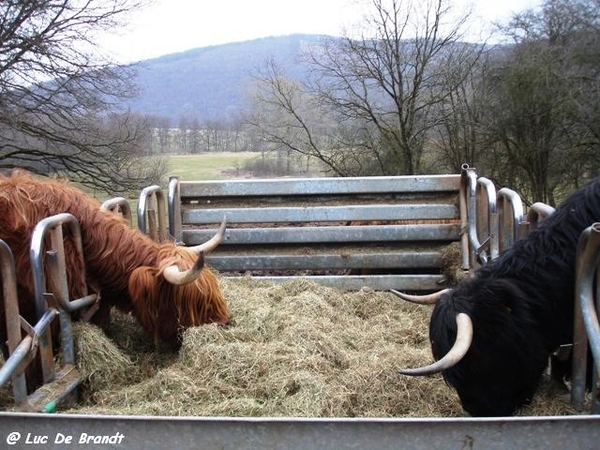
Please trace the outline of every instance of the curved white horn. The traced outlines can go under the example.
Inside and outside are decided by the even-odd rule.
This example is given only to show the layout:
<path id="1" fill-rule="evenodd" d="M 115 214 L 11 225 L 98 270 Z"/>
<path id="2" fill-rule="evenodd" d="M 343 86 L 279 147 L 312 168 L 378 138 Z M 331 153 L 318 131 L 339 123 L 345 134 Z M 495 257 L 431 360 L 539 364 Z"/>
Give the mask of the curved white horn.
<path id="1" fill-rule="evenodd" d="M 180 271 L 176 265 L 169 266 L 164 269 L 163 274 L 164 278 L 170 283 L 174 285 L 182 285 L 190 283 L 197 279 L 204 265 L 204 253 L 201 252 L 196 262 L 192 268 L 185 271 Z"/>
<path id="2" fill-rule="evenodd" d="M 224 237 L 226 228 L 226 216 L 222 222 L 217 232 L 211 239 L 204 243 L 196 246 L 189 247 L 189 250 L 197 254 L 203 253 L 207 253 L 215 249 L 222 241 Z"/>
<path id="3" fill-rule="evenodd" d="M 445 356 L 436 362 L 430 365 L 424 367 L 411 369 L 400 369 L 399 373 L 412 376 L 419 376 L 435 374 L 450 368 L 458 363 L 465 355 L 469 349 L 472 342 L 473 334 L 473 327 L 471 319 L 466 313 L 460 313 L 456 315 L 457 331 L 457 335 L 456 340 L 453 346 Z"/>
<path id="4" fill-rule="evenodd" d="M 444 294 L 451 291 L 451 288 L 447 288 L 431 294 L 423 295 L 414 295 L 406 294 L 396 290 L 392 289 L 390 291 L 397 296 L 407 301 L 418 304 L 425 305 L 432 305 L 438 302 L 442 296 Z"/>

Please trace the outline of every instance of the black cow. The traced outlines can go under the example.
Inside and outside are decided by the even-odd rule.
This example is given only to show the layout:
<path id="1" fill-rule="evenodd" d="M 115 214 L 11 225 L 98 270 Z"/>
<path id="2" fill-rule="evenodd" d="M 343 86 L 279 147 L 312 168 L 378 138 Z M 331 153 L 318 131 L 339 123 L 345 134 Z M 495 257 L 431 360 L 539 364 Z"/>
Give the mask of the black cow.
<path id="1" fill-rule="evenodd" d="M 463 281 L 451 290 L 444 292 L 433 311 L 430 323 L 430 339 L 434 358 L 439 362 L 427 368 L 400 371 L 410 375 L 420 375 L 442 371 L 446 382 L 457 390 L 464 409 L 473 416 L 497 416 L 510 415 L 531 400 L 551 355 L 560 345 L 572 343 L 575 281 L 575 261 L 577 244 L 581 231 L 600 219 L 600 176 L 584 187 L 571 194 L 554 213 L 526 237 L 518 241 L 498 258 L 477 270 L 473 278 Z M 446 358 L 459 334 L 463 351 L 454 348 Z M 467 332 L 457 331 L 459 321 L 467 324 Z"/>

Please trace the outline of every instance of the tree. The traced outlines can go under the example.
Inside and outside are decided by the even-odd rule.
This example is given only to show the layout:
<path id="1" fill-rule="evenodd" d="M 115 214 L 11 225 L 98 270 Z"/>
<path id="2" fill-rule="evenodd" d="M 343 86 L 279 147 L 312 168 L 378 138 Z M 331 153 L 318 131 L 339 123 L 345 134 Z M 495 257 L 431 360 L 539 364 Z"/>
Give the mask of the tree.
<path id="1" fill-rule="evenodd" d="M 326 164 L 335 174 L 344 175 L 417 173 L 422 169 L 423 155 L 431 133 L 438 124 L 438 119 L 433 112 L 434 107 L 442 101 L 448 92 L 443 82 L 451 79 L 443 77 L 435 61 L 453 50 L 461 35 L 460 31 L 468 16 L 464 15 L 453 20 L 445 0 L 432 0 L 424 2 L 393 0 L 370 0 L 371 13 L 365 20 L 365 30 L 359 37 L 349 36 L 324 40 L 322 45 L 307 53 L 307 60 L 312 69 L 311 81 L 295 87 L 272 66 L 260 80 L 259 109 L 267 105 L 272 114 L 268 118 L 278 117 L 279 126 L 265 125 L 265 121 L 256 120 L 255 124 L 263 130 L 266 139 L 293 150 L 316 157 Z M 334 124 L 325 134 L 318 134 L 325 124 Z"/>
<path id="2" fill-rule="evenodd" d="M 0 3 L 0 168 L 23 167 L 41 174 L 62 173 L 77 181 L 109 191 L 136 188 L 150 176 L 147 170 L 135 170 L 140 149 L 136 142 L 143 137 L 144 123 L 117 109 L 118 99 L 136 93 L 130 81 L 132 75 L 127 68 L 112 64 L 110 60 L 104 57 L 93 42 L 97 34 L 119 24 L 121 19 L 141 5 L 139 0 L 44 0 L 28 1 L 6 0 Z"/>
<path id="3" fill-rule="evenodd" d="M 446 55 L 438 61 L 440 73 L 446 77 L 441 84 L 446 87 L 446 94 L 443 98 L 435 107 L 435 113 L 439 123 L 431 137 L 432 144 L 438 148 L 428 157 L 432 161 L 431 165 L 439 171 L 460 172 L 462 166 L 466 163 L 474 167 L 480 162 L 487 159 L 488 145 L 486 134 L 482 128 L 482 117 L 485 113 L 485 103 L 481 101 L 482 95 L 482 80 L 486 78 L 489 65 L 490 52 L 486 50 L 486 45 L 455 44 L 454 51 Z"/>
<path id="4" fill-rule="evenodd" d="M 516 43 L 500 50 L 492 75 L 485 80 L 487 93 L 484 103 L 488 114 L 485 120 L 486 130 L 504 164 L 495 175 L 499 182 L 516 187 L 525 198 L 555 204 L 565 192 L 582 183 L 585 178 L 597 173 L 600 166 L 598 130 L 600 91 L 600 59 L 597 45 L 600 41 L 600 4 L 594 0 L 547 0 L 538 11 L 528 11 L 515 15 L 504 31 Z"/>

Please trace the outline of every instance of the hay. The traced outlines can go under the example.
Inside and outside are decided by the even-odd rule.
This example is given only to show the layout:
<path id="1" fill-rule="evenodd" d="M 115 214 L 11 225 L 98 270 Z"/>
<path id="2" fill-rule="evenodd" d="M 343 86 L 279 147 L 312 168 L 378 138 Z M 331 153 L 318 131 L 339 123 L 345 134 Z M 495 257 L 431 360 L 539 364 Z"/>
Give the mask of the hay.
<path id="1" fill-rule="evenodd" d="M 419 365 L 432 361 L 427 334 L 430 309 L 401 302 L 393 295 L 366 289 L 352 293 L 345 293 L 300 279 L 280 284 L 241 279 L 220 280 L 235 322 L 229 327 L 213 325 L 191 328 L 184 333 L 183 344 L 179 354 L 148 348 L 148 341 L 130 317 L 120 315 L 109 333 L 116 346 L 87 324 L 78 329 L 78 341 L 92 329 L 94 335 L 90 342 L 105 348 L 95 359 L 105 358 L 105 369 L 87 363 L 88 354 L 97 349 L 89 343 L 85 350 L 79 343 L 81 363 L 88 378 L 85 403 L 70 412 L 86 413 L 152 415 L 336 417 L 454 417 L 464 415 L 455 391 L 447 387 L 440 376 L 414 378 L 397 375 L 397 368 Z M 549 390 L 542 389 L 532 405 L 522 411 L 522 415 L 561 415 L 575 412 Z"/>
<path id="2" fill-rule="evenodd" d="M 451 285 L 455 285 L 469 277 L 469 271 L 462 268 L 462 259 L 461 242 L 453 242 L 442 249 L 441 254 L 442 264 L 442 270 L 448 284 Z"/>

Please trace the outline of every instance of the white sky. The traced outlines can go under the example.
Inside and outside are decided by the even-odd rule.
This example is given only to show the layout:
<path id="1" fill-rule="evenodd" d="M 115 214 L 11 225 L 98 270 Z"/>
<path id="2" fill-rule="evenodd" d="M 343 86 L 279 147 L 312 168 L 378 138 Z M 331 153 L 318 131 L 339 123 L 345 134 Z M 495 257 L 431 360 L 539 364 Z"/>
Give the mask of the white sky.
<path id="1" fill-rule="evenodd" d="M 153 0 L 153 4 L 138 12 L 132 17 L 128 27 L 101 40 L 101 45 L 120 62 L 131 62 L 195 48 L 272 36 L 300 33 L 340 35 L 344 28 L 350 28 L 362 18 L 359 0 Z M 511 14 L 539 5 L 541 0 L 449 0 L 454 10 L 462 10 L 470 5 L 473 9 L 474 28 L 484 28 L 492 21 L 506 20 Z"/>

